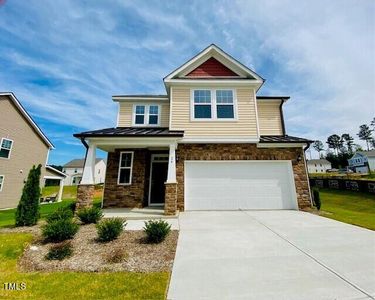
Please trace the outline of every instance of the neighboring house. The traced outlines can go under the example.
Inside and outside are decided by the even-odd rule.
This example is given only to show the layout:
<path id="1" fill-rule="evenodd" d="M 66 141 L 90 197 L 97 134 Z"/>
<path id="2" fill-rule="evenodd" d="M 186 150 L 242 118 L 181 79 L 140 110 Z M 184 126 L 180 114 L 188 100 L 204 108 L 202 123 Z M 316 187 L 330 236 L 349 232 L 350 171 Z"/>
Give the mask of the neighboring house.
<path id="1" fill-rule="evenodd" d="M 331 164 L 328 160 L 324 159 L 312 159 L 307 161 L 308 173 L 326 173 L 328 169 L 329 170 L 332 169 L 332 165 Z"/>
<path id="2" fill-rule="evenodd" d="M 372 150 L 368 151 L 359 151 L 355 153 L 352 157 L 352 158 L 348 159 L 348 164 L 350 169 L 357 173 L 368 173 L 370 169 L 370 171 L 375 171 L 375 150 Z"/>
<path id="3" fill-rule="evenodd" d="M 17 99 L 13 93 L 0 93 L 0 209 L 16 207 L 20 199 L 25 180 L 27 179 L 28 173 L 32 166 L 40 164 L 43 166 L 41 174 L 41 185 L 45 179 L 55 179 L 60 180 L 60 190 L 57 197 L 61 199 L 62 189 L 62 180 L 66 177 L 61 172 L 47 165 L 49 151 L 55 147 L 53 145 Z"/>
<path id="4" fill-rule="evenodd" d="M 69 162 L 63 166 L 63 172 L 66 176 L 64 183 L 66 185 L 77 185 L 81 182 L 85 159 L 74 159 Z M 106 167 L 106 162 L 102 159 L 96 159 L 94 175 L 94 180 L 95 184 L 99 184 L 104 183 Z"/>
<path id="5" fill-rule="evenodd" d="M 312 141 L 306 139 L 286 135 L 282 107 L 289 97 L 277 96 L 256 96 L 257 92 L 264 83 L 264 79 L 216 46 L 212 44 L 164 78 L 166 95 L 123 95 L 113 96 L 113 100 L 119 105 L 116 127 L 84 132 L 75 134 L 87 148 L 86 162 L 81 183 L 78 188 L 78 206 L 86 206 L 92 199 L 93 191 L 95 154 L 97 148 L 108 152 L 106 179 L 102 207 L 130 207 L 163 206 L 165 214 L 175 214 L 177 210 L 297 209 L 311 206 L 310 193 L 304 151 Z"/>

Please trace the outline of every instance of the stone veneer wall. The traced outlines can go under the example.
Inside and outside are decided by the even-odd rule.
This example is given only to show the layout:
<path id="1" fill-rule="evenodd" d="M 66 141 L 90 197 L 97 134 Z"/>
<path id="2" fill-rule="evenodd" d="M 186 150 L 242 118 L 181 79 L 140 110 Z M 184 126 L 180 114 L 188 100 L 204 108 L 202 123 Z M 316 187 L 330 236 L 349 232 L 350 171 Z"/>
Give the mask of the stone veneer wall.
<path id="1" fill-rule="evenodd" d="M 127 149 L 125 150 L 118 150 L 108 153 L 107 165 L 103 201 L 103 207 L 135 207 L 139 208 L 143 207 L 148 195 L 148 191 L 149 163 L 150 152 L 146 149 L 134 149 L 136 150 Z M 132 176 L 131 185 L 117 185 L 120 153 L 122 151 L 134 151 Z"/>
<path id="2" fill-rule="evenodd" d="M 83 208 L 91 207 L 93 203 L 93 199 L 95 190 L 95 185 L 89 184 L 79 184 L 77 187 L 77 199 L 76 210 Z"/>
<path id="3" fill-rule="evenodd" d="M 178 160 L 176 164 L 176 173 L 178 185 L 177 188 L 177 210 L 184 211 L 184 161 L 187 160 L 292 160 L 292 163 L 298 203 L 300 209 L 306 208 L 311 206 L 308 181 L 308 177 L 306 171 L 304 159 L 299 162 L 296 160 L 299 154 L 303 158 L 303 148 L 259 148 L 254 144 L 179 144 L 177 151 Z"/>

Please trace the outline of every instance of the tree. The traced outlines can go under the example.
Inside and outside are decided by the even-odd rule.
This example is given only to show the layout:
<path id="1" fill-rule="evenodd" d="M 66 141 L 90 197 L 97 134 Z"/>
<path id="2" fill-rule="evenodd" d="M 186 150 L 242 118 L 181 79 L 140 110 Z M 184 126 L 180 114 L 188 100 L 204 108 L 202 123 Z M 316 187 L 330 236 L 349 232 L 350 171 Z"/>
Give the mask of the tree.
<path id="1" fill-rule="evenodd" d="M 342 134 L 341 138 L 343 142 L 346 146 L 349 153 L 352 154 L 353 152 L 354 139 L 350 134 L 344 133 L 346 134 Z"/>
<path id="2" fill-rule="evenodd" d="M 355 153 L 356 152 L 360 151 L 364 151 L 363 150 L 362 146 L 358 144 L 354 144 Z"/>
<path id="3" fill-rule="evenodd" d="M 373 137 L 370 141 L 370 143 L 373 149 L 375 149 L 375 140 Z"/>
<path id="4" fill-rule="evenodd" d="M 324 146 L 322 142 L 320 140 L 316 140 L 315 142 L 314 140 L 313 147 L 319 154 L 319 157 L 321 157 L 320 153 L 324 150 Z"/>
<path id="5" fill-rule="evenodd" d="M 16 211 L 16 226 L 32 226 L 36 224 L 38 220 L 39 216 L 39 208 L 40 186 L 41 167 L 40 163 L 37 167 L 33 166 L 28 175 L 28 177 L 23 189 L 21 198 Z"/>
<path id="6" fill-rule="evenodd" d="M 336 153 L 337 156 L 338 154 L 338 149 L 340 149 L 341 148 L 343 143 L 341 139 L 337 134 L 333 134 L 327 138 L 327 143 L 329 148 L 333 149 Z"/>
<path id="7" fill-rule="evenodd" d="M 373 130 L 370 129 L 368 125 L 364 124 L 360 126 L 360 129 L 358 135 L 359 139 L 366 141 L 367 146 L 367 150 L 369 150 L 369 142 L 372 138 L 372 134 Z"/>
<path id="8" fill-rule="evenodd" d="M 374 117 L 370 124 L 370 126 L 372 126 L 374 132 L 375 130 L 375 117 Z"/>

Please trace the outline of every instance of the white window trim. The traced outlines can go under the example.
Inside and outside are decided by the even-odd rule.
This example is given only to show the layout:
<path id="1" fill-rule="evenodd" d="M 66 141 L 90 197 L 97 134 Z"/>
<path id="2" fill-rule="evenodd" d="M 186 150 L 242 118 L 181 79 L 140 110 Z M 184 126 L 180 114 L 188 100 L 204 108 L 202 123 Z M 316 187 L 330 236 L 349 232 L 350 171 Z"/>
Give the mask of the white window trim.
<path id="1" fill-rule="evenodd" d="M 1 144 L 2 146 L 3 140 L 7 140 L 12 142 L 11 147 L 9 150 L 9 156 L 7 157 L 0 157 L 0 159 L 10 159 L 12 150 L 13 149 L 14 141 L 12 139 L 6 138 L 1 138 L 0 145 L 0 150 L 2 149 Z"/>
<path id="2" fill-rule="evenodd" d="M 203 88 L 194 88 L 190 90 L 190 121 L 197 122 L 234 122 L 238 121 L 237 104 L 237 97 L 236 90 L 232 88 L 207 88 L 201 87 Z M 211 93 L 211 118 L 195 118 L 194 113 L 195 106 L 194 99 L 194 91 L 196 91 L 197 90 L 209 90 Z M 228 90 L 232 91 L 233 95 L 233 107 L 234 117 L 232 118 L 217 118 L 217 112 L 216 91 L 218 90 Z M 202 103 L 201 105 L 209 105 L 208 103 L 206 104 Z M 218 104 L 221 105 L 231 105 L 229 104 Z M 199 105 L 201 104 L 196 104 Z"/>
<path id="3" fill-rule="evenodd" d="M 118 185 L 122 185 L 126 186 L 127 185 L 131 185 L 132 183 L 132 173 L 133 167 L 134 151 L 121 151 L 120 154 L 119 163 L 118 172 L 118 176 L 117 183 Z M 130 168 L 130 170 L 129 183 L 121 183 L 119 182 L 120 178 L 120 170 L 123 169 L 128 169 Z M 121 166 L 122 155 L 125 153 L 130 153 L 131 155 L 131 163 L 130 167 L 122 167 Z"/>
<path id="4" fill-rule="evenodd" d="M 135 127 L 159 127 L 161 123 L 161 106 L 160 104 L 152 103 L 135 103 L 137 104 L 133 104 L 132 119 L 132 126 Z M 158 108 L 158 123 L 156 124 L 149 124 L 149 112 L 150 106 L 157 106 Z M 144 123 L 142 124 L 136 124 L 135 120 L 136 118 L 136 106 L 144 106 L 145 108 L 144 119 Z"/>
<path id="5" fill-rule="evenodd" d="M 2 176 L 2 181 L 0 187 L 0 193 L 2 190 L 4 185 L 5 179 L 5 175 L 0 175 L 0 179 Z"/>

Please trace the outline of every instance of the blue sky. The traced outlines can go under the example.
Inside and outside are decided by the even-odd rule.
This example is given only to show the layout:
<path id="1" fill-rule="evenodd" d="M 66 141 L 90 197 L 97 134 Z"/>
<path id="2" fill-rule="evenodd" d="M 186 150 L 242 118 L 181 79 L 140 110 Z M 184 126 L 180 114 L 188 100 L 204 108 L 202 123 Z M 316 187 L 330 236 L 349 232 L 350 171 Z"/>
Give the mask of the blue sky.
<path id="1" fill-rule="evenodd" d="M 323 140 L 330 134 L 348 132 L 355 136 L 361 123 L 369 123 L 375 114 L 375 1 L 370 0 L 304 1 L 234 1 L 94 1 L 0 0 L 0 91 L 13 91 L 25 107 L 56 146 L 56 150 L 51 152 L 49 163 L 62 164 L 73 158 L 84 155 L 84 147 L 71 134 L 81 131 L 115 126 L 117 106 L 111 101 L 111 94 L 165 93 L 162 78 L 208 45 L 214 43 L 251 68 L 267 80 L 259 94 L 266 95 L 288 95 L 292 98 L 285 106 L 285 118 L 288 134 Z"/>

